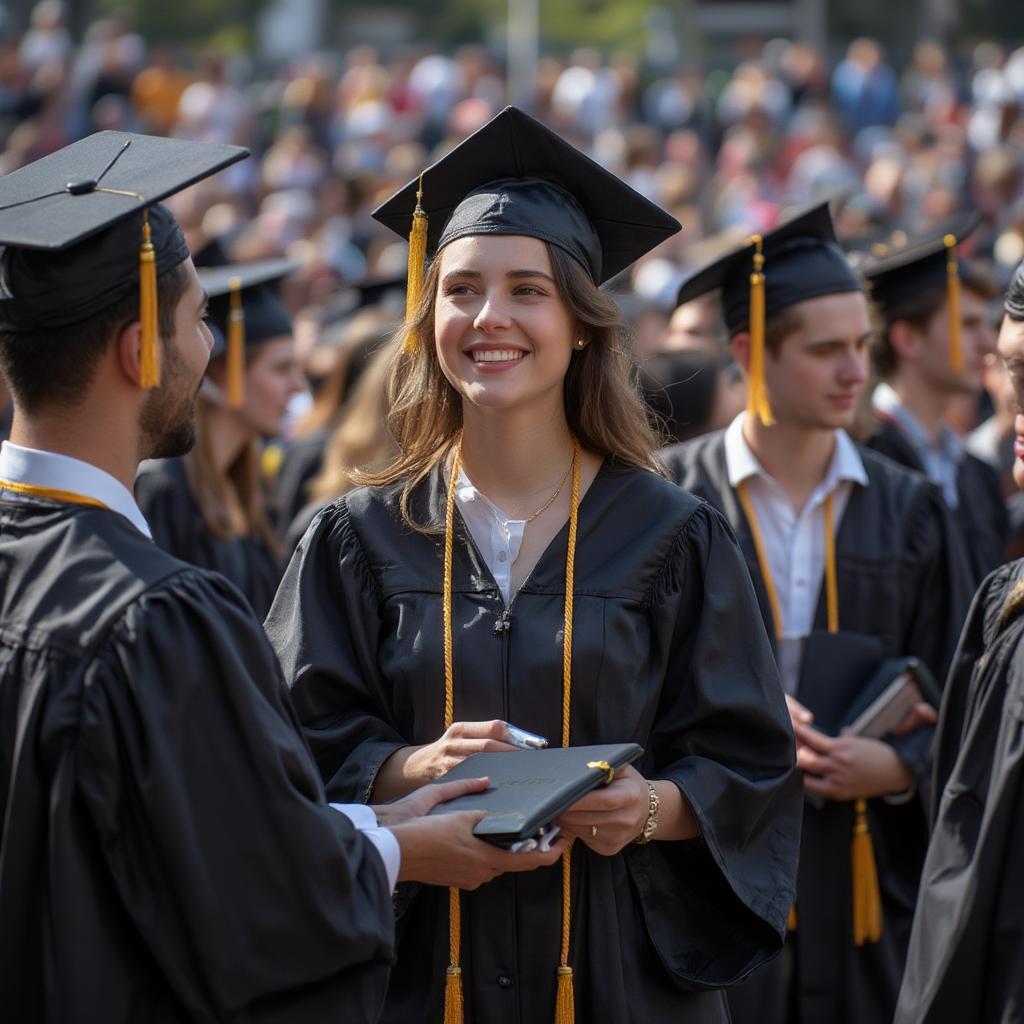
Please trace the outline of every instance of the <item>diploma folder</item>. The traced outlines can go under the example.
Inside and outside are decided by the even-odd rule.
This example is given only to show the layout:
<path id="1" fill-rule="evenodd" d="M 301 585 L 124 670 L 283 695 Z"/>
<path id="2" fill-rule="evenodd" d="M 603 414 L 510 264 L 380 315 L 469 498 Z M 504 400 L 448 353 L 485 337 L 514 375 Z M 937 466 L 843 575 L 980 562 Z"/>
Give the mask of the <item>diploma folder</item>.
<path id="1" fill-rule="evenodd" d="M 504 846 L 539 835 L 565 810 L 592 790 L 611 781 L 616 770 L 637 760 L 644 752 L 639 745 L 628 743 L 505 752 L 488 752 L 471 755 L 437 781 L 489 777 L 490 785 L 487 791 L 467 795 L 437 806 L 429 813 L 437 814 L 482 810 L 489 812 L 474 828 L 474 835 L 495 845 Z"/>

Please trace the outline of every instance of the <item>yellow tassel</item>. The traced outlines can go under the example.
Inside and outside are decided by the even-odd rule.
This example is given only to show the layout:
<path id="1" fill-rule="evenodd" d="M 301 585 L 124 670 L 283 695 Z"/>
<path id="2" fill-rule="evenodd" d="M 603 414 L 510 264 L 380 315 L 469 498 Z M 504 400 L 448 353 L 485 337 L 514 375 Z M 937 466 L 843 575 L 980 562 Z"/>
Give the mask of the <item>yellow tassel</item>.
<path id="1" fill-rule="evenodd" d="M 557 986 L 555 1024 L 574 1024 L 575 1017 L 573 971 L 570 966 L 559 966 L 557 970 Z"/>
<path id="2" fill-rule="evenodd" d="M 428 218 L 421 205 L 423 190 L 421 172 L 416 205 L 413 215 L 413 223 L 409 239 L 407 280 L 406 324 L 407 328 L 419 306 L 422 296 L 427 244 Z M 407 330 L 403 348 L 405 352 L 413 352 L 416 347 L 416 337 Z"/>
<path id="3" fill-rule="evenodd" d="M 858 946 L 879 941 L 882 930 L 882 908 L 874 852 L 867 817 L 867 807 L 865 799 L 858 799 L 855 805 L 855 820 L 851 851 L 852 875 L 854 943 Z"/>
<path id="4" fill-rule="evenodd" d="M 139 294 L 140 318 L 140 385 L 147 389 L 158 387 L 160 382 L 158 347 L 158 324 L 156 259 L 148 219 L 148 212 L 144 211 L 142 234 L 143 238 L 139 257 L 140 289 Z"/>
<path id="5" fill-rule="evenodd" d="M 241 292 L 241 280 L 237 277 L 230 279 L 230 306 L 228 324 L 227 351 L 227 381 L 226 386 L 228 407 L 232 409 L 240 409 L 244 402 L 245 392 L 245 328 Z"/>
<path id="6" fill-rule="evenodd" d="M 792 932 L 796 931 L 798 926 L 798 916 L 795 902 L 790 909 L 787 921 L 787 931 Z"/>
<path id="7" fill-rule="evenodd" d="M 750 241 L 757 247 L 753 257 L 754 270 L 750 277 L 750 312 L 749 325 L 750 351 L 747 412 L 752 416 L 758 416 L 766 427 L 772 425 L 774 420 L 766 392 L 764 375 L 766 306 L 763 244 L 761 236 L 755 234 Z"/>
<path id="8" fill-rule="evenodd" d="M 462 1024 L 463 1018 L 463 998 L 461 976 L 461 969 L 456 966 L 448 966 L 445 990 L 444 1015 L 444 1024 Z"/>
<path id="9" fill-rule="evenodd" d="M 943 239 L 947 249 L 947 293 L 950 324 L 950 366 L 953 371 L 961 371 L 963 367 L 963 359 L 960 300 L 961 284 L 956 249 L 957 241 L 954 235 L 949 234 Z"/>

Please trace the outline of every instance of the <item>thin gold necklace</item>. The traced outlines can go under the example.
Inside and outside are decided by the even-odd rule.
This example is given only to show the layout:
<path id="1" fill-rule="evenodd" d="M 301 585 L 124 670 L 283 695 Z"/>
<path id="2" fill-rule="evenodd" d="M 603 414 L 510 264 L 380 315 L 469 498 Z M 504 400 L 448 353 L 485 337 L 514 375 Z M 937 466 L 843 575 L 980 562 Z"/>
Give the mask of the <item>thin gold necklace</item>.
<path id="1" fill-rule="evenodd" d="M 574 466 L 572 461 L 554 491 L 545 503 L 531 515 L 524 520 L 519 520 L 528 525 L 551 507 L 562 491 Z M 499 523 L 507 535 L 509 526 L 515 517 L 503 518 L 497 506 L 481 492 Z M 461 442 L 456 449 L 456 457 L 461 464 Z"/>

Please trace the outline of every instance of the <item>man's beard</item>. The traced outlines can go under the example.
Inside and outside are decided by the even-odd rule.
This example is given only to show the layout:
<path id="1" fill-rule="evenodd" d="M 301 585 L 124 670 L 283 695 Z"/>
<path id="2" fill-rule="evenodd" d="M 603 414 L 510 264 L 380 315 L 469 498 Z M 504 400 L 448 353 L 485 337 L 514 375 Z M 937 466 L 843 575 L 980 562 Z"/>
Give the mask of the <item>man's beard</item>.
<path id="1" fill-rule="evenodd" d="M 187 371 L 182 361 L 165 346 L 161 370 L 162 385 L 149 395 L 141 413 L 140 422 L 146 458 L 171 458 L 185 455 L 194 447 L 196 439 L 195 403 L 198 387 L 188 390 Z"/>

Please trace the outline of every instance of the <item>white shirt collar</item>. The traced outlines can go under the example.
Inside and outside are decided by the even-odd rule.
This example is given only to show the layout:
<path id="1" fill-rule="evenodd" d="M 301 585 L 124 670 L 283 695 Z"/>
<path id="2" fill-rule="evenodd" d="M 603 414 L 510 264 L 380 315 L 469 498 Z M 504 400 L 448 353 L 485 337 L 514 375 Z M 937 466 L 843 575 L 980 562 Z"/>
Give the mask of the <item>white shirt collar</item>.
<path id="1" fill-rule="evenodd" d="M 741 482 L 752 477 L 759 477 L 766 480 L 772 480 L 746 441 L 742 430 L 746 412 L 741 412 L 726 430 L 724 440 L 727 471 L 730 485 L 735 489 Z M 822 482 L 816 490 L 826 494 L 831 492 L 840 482 L 847 481 L 867 487 L 869 481 L 860 455 L 854 443 L 844 431 L 835 429 L 836 445 L 830 465 Z"/>
<path id="2" fill-rule="evenodd" d="M 41 450 L 28 448 L 4 441 L 0 450 L 0 479 L 77 493 L 100 502 L 111 510 L 125 516 L 142 534 L 151 539 L 151 532 L 131 492 L 113 476 L 91 464 L 68 456 Z"/>

